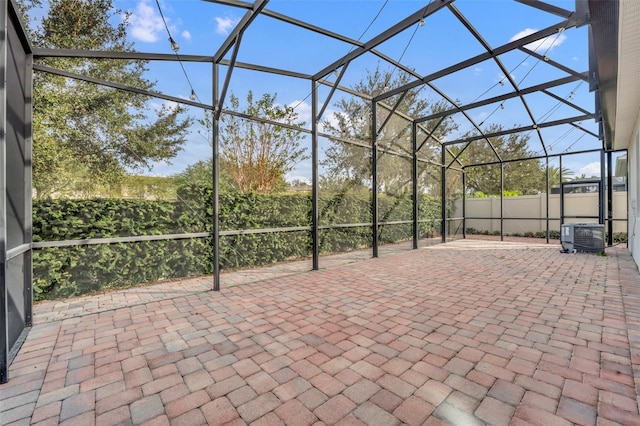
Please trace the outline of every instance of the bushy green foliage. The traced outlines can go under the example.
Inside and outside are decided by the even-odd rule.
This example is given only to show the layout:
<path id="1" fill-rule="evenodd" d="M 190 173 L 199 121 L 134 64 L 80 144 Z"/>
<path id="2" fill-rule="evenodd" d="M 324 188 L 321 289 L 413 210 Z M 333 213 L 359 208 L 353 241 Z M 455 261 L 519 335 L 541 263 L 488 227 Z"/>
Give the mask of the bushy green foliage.
<path id="1" fill-rule="evenodd" d="M 144 241 L 143 242 L 43 248 L 34 251 L 33 262 L 34 286 L 34 301 L 75 296 L 83 294 L 130 286 L 140 283 L 207 274 L 211 273 L 211 262 L 210 237 L 199 240 L 192 239 L 178 240 Z"/>
<path id="2" fill-rule="evenodd" d="M 540 231 L 534 232 L 528 231 L 523 233 L 518 233 L 504 234 L 509 236 L 518 237 L 537 238 L 539 239 L 546 238 L 546 231 Z M 486 235 L 498 235 L 501 233 L 497 231 L 490 232 L 486 230 L 480 230 L 470 227 L 465 229 L 467 234 Z M 613 242 L 618 243 L 627 242 L 627 232 L 617 232 L 613 234 Z M 555 230 L 550 230 L 549 235 L 550 240 L 560 240 L 560 232 Z M 605 239 L 608 239 L 608 233 L 605 234 Z"/>
<path id="3" fill-rule="evenodd" d="M 211 245 L 210 238 L 196 239 L 168 240 L 110 244 L 99 244 L 82 246 L 48 247 L 35 250 L 33 258 L 34 290 L 35 300 L 73 296 L 112 288 L 125 287 L 140 283 L 211 273 Z M 206 214 L 199 215 L 186 205 L 177 202 L 109 199 L 69 200 L 35 199 L 33 205 L 33 241 L 55 241 L 165 234 L 205 231 Z"/>
<path id="4" fill-rule="evenodd" d="M 616 243 L 628 242 L 628 236 L 626 232 L 616 232 L 614 233 L 613 234 L 613 241 Z M 608 232 L 607 235 L 608 237 Z"/>
<path id="5" fill-rule="evenodd" d="M 119 237 L 137 235 L 156 235 L 180 232 L 176 227 L 175 214 L 181 212 L 176 210 L 177 203 L 169 201 L 125 200 L 119 199 L 96 199 L 82 200 L 60 199 L 35 199 L 33 203 L 33 241 L 55 241 L 96 238 Z"/>
<path id="6" fill-rule="evenodd" d="M 62 298 L 163 280 L 210 274 L 213 268 L 213 249 L 210 237 L 40 248 L 34 251 L 33 263 L 35 300 Z M 178 201 L 105 199 L 76 200 L 60 199 L 35 199 L 33 206 L 34 241 L 56 241 L 135 236 L 211 232 L 213 219 L 210 188 L 195 185 L 181 187 L 178 191 Z M 309 231 L 303 231 L 237 234 L 231 231 L 292 227 L 309 227 L 311 223 L 311 199 L 309 193 L 275 194 L 225 193 L 220 195 L 220 227 L 223 234 L 220 241 L 220 264 L 222 269 L 237 269 L 308 257 L 311 253 L 311 236 Z M 370 198 L 366 195 L 331 194 L 319 199 L 321 225 L 371 223 Z M 371 226 L 360 226 L 351 228 L 320 229 L 320 253 L 337 253 L 371 246 Z M 405 220 L 411 217 L 412 204 L 410 199 L 381 196 L 379 200 L 380 222 Z M 379 244 L 391 243 L 412 238 L 412 224 L 379 225 Z M 424 197 L 420 204 L 421 219 L 434 221 L 421 224 L 421 236 L 438 226 L 435 219 L 439 214 L 440 199 Z"/>
<path id="7" fill-rule="evenodd" d="M 503 196 L 506 197 L 514 197 L 522 195 L 520 190 L 504 190 L 503 192 Z M 473 193 L 468 196 L 471 198 L 487 198 L 491 196 L 481 191 L 474 191 Z"/>

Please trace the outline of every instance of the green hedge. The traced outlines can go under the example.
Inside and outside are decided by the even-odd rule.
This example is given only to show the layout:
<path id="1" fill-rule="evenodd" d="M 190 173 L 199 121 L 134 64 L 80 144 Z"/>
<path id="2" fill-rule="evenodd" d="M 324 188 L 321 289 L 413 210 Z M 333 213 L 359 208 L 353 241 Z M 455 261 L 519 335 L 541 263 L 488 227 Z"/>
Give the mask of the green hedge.
<path id="1" fill-rule="evenodd" d="M 211 237 L 200 238 L 40 248 L 33 251 L 34 300 L 61 298 L 157 281 L 212 273 L 213 251 Z M 212 232 L 212 209 L 210 188 L 192 186 L 178 189 L 178 201 L 107 199 L 73 200 L 63 199 L 35 199 L 33 205 L 33 240 L 37 242 L 132 236 Z M 220 227 L 222 231 L 304 226 L 311 226 L 311 194 L 274 194 L 270 195 L 229 193 L 220 195 Z M 311 238 L 308 230 L 259 234 L 223 235 L 220 241 L 220 264 L 223 269 L 237 269 L 308 257 L 311 252 Z M 370 198 L 362 195 L 333 194 L 320 199 L 320 225 L 359 223 L 371 222 Z M 325 253 L 342 252 L 371 246 L 371 227 L 324 229 L 320 231 L 320 252 Z M 396 221 L 411 218 L 412 200 L 381 196 L 379 202 L 380 221 Z M 432 223 L 421 224 L 421 236 L 440 226 L 437 219 L 440 209 L 440 199 L 425 197 L 421 202 L 421 219 L 432 219 Z M 383 244 L 409 239 L 412 234 L 410 223 L 379 227 L 379 242 Z"/>

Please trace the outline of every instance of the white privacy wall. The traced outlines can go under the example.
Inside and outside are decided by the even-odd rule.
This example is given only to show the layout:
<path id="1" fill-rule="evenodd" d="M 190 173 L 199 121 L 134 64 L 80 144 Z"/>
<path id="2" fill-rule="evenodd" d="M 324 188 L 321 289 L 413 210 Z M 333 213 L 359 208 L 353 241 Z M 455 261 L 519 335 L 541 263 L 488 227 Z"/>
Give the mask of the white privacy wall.
<path id="1" fill-rule="evenodd" d="M 547 198 L 545 194 L 526 196 L 504 197 L 503 203 L 504 223 L 504 232 L 508 234 L 546 231 L 546 202 Z M 500 197 L 490 197 L 486 198 L 466 198 L 466 228 L 474 228 L 479 231 L 495 232 L 500 230 Z M 579 193 L 577 194 L 565 194 L 565 216 L 595 216 L 595 219 L 582 219 L 566 218 L 565 223 L 578 222 L 588 222 L 597 223 L 599 197 L 598 193 Z M 622 220 L 627 219 L 627 192 L 613 192 L 613 216 L 616 220 L 613 227 L 614 233 L 627 232 L 627 224 Z M 549 218 L 560 218 L 560 194 L 551 194 L 549 198 Z M 456 200 L 454 216 L 461 216 L 462 208 L 462 200 Z M 560 220 L 550 220 L 550 230 L 560 231 Z M 538 220 L 529 220 L 525 218 L 541 218 Z M 498 219 L 478 219 L 492 217 Z M 472 217 L 477 219 L 468 219 Z"/>

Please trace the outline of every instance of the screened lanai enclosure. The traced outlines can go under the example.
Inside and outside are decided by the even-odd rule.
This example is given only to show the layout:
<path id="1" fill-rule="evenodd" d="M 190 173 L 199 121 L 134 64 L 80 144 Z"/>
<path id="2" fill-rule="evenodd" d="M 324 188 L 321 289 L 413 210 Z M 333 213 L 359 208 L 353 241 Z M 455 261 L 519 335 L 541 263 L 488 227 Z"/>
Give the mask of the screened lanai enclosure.
<path id="1" fill-rule="evenodd" d="M 212 275 L 212 290 L 224 288 L 224 271 L 306 258 L 312 270 L 322 268 L 322 255 L 368 248 L 376 258 L 380 246 L 400 243 L 413 248 L 487 233 L 503 240 L 525 236 L 556 244 L 562 223 L 587 222 L 605 225 L 607 243 L 625 239 L 627 211 L 626 152 L 612 149 L 607 90 L 617 65 L 617 1 L 478 1 L 474 0 L 301 2 L 279 1 L 113 1 L 102 19 L 73 7 L 77 0 L 55 0 L 31 9 L 13 1 L 2 1 L 3 57 L 0 248 L 2 253 L 0 380 L 7 381 L 7 369 L 31 322 L 32 301 L 60 298 L 183 277 Z"/>

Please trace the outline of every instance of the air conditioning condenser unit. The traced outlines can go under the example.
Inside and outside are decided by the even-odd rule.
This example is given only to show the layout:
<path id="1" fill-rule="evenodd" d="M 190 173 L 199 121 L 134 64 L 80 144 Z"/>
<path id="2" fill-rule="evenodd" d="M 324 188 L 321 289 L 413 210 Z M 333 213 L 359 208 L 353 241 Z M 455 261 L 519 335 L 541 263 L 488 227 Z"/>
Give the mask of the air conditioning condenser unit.
<path id="1" fill-rule="evenodd" d="M 589 253 L 604 253 L 605 228 L 603 224 L 583 223 L 570 223 L 561 225 L 561 241 L 563 252 L 568 253 L 582 252 Z"/>

